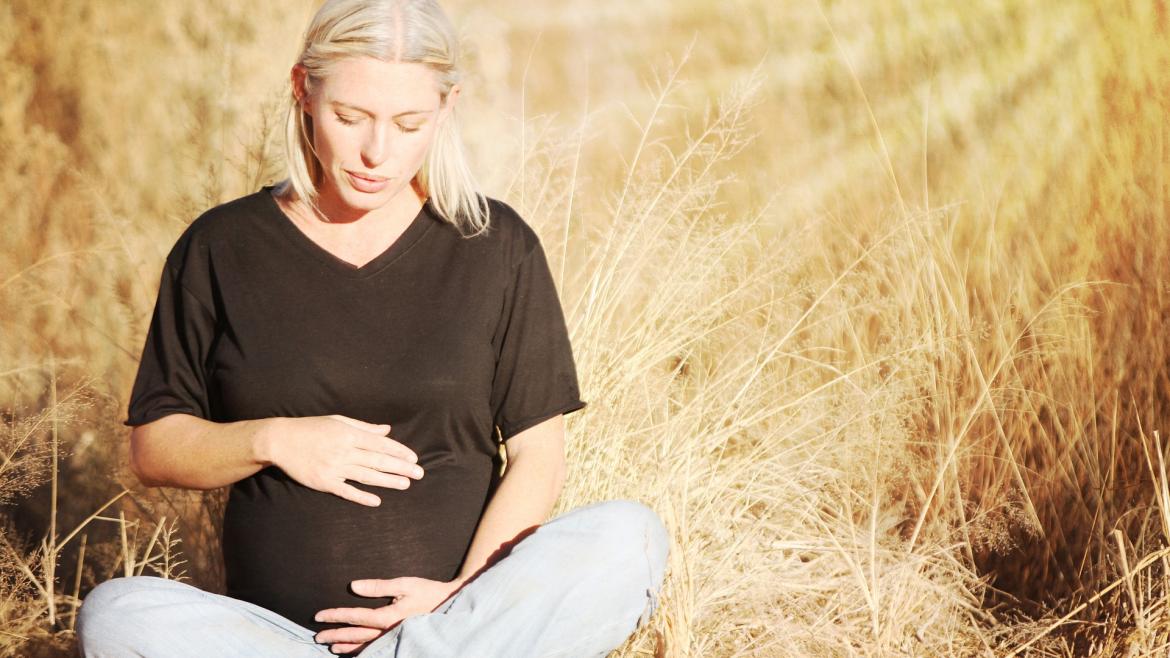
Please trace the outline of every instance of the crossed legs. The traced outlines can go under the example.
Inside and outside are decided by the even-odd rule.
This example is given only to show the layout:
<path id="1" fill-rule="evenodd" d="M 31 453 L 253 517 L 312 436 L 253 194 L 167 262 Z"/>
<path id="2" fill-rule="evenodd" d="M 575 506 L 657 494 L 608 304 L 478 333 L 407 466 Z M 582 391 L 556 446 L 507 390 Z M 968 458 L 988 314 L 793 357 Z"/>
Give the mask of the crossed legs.
<path id="1" fill-rule="evenodd" d="M 363 658 L 435 658 L 449 656 L 522 656 L 557 657 L 604 656 L 625 641 L 656 609 L 670 541 L 660 518 L 644 504 L 614 499 L 577 508 L 544 523 L 432 613 L 410 617 L 360 651 Z M 79 612 L 77 630 L 82 657 L 249 657 L 278 656 L 291 658 L 333 656 L 327 645 L 315 643 L 313 632 L 263 607 L 151 575 L 104 581 L 87 595 Z"/>

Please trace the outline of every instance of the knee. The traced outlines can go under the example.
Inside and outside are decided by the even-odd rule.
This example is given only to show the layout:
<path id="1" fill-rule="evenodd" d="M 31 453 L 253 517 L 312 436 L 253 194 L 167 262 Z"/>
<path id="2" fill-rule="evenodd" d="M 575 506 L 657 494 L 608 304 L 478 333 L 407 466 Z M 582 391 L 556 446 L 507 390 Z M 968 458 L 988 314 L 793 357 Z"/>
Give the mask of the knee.
<path id="1" fill-rule="evenodd" d="M 86 655 L 92 655 L 95 648 L 109 646 L 129 620 L 127 616 L 146 583 L 146 579 L 153 579 L 148 576 L 136 576 L 114 578 L 98 584 L 84 599 L 77 613 L 76 631 L 80 645 Z"/>
<path id="2" fill-rule="evenodd" d="M 118 577 L 100 583 L 89 592 L 84 599 L 78 613 L 79 622 L 91 617 L 112 607 L 118 601 L 126 596 L 132 589 L 133 577 Z"/>
<path id="3" fill-rule="evenodd" d="M 631 500 L 619 499 L 597 503 L 587 508 L 590 513 L 597 515 L 599 531 L 596 536 L 599 550 L 609 553 L 615 561 L 628 561 L 634 569 L 643 569 L 649 567 L 650 578 L 656 588 L 661 584 L 669 551 L 670 540 L 668 531 L 658 514 L 643 503 Z"/>

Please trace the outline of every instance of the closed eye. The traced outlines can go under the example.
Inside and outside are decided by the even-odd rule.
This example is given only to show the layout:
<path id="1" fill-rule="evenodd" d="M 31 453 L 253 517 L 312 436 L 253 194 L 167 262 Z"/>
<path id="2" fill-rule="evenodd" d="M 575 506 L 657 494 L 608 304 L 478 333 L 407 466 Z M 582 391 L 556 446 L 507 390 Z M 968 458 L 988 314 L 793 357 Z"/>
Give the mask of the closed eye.
<path id="1" fill-rule="evenodd" d="M 359 122 L 361 119 L 351 119 L 339 114 L 336 114 L 337 120 L 344 125 L 353 125 Z M 417 126 L 412 127 L 399 125 L 400 130 L 405 133 L 412 133 L 416 132 L 421 128 Z"/>

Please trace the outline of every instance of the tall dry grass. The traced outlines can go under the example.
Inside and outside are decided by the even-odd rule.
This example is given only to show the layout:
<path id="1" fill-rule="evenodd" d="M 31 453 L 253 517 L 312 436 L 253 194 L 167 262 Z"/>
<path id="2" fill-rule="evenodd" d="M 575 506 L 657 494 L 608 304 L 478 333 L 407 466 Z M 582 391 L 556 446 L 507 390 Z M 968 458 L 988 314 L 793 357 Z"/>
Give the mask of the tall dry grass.
<path id="1" fill-rule="evenodd" d="M 1170 32 L 1165 2 L 784 3 L 628 1 L 554 4 L 452 2 L 473 47 L 465 128 L 488 191 L 514 204 L 541 233 L 560 285 L 588 409 L 569 417 L 570 478 L 556 511 L 615 496 L 644 499 L 668 521 L 674 541 L 661 610 L 618 654 L 719 656 L 1162 655 L 1169 644 L 1170 482 L 1166 476 L 1168 211 L 1167 150 Z M 0 479 L 5 526 L 0 565 L 0 649 L 15 655 L 71 651 L 71 616 L 84 592 L 102 579 L 147 569 L 216 590 L 222 583 L 215 548 L 223 492 L 145 491 L 126 474 L 121 417 L 165 249 L 200 208 L 254 190 L 278 172 L 273 127 L 291 40 L 311 6 L 113 3 L 90 6 L 20 0 L 0 8 L 0 184 L 12 193 L 0 257 L 0 385 L 7 401 Z"/>

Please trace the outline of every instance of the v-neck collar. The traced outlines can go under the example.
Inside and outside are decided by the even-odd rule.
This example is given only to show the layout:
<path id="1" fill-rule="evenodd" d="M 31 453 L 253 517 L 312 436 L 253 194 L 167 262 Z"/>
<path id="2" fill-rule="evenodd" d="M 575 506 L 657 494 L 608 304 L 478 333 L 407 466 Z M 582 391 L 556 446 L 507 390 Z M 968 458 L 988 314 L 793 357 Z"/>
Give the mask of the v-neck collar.
<path id="1" fill-rule="evenodd" d="M 298 227 L 279 205 L 272 192 L 274 185 L 266 185 L 260 190 L 264 197 L 265 207 L 280 226 L 279 231 L 305 252 L 313 257 L 330 270 L 341 276 L 358 279 L 368 277 L 384 269 L 413 246 L 429 229 L 434 223 L 431 219 L 431 199 L 427 199 L 417 214 L 399 237 L 382 252 L 363 265 L 358 267 L 338 257 L 314 241 Z"/>

